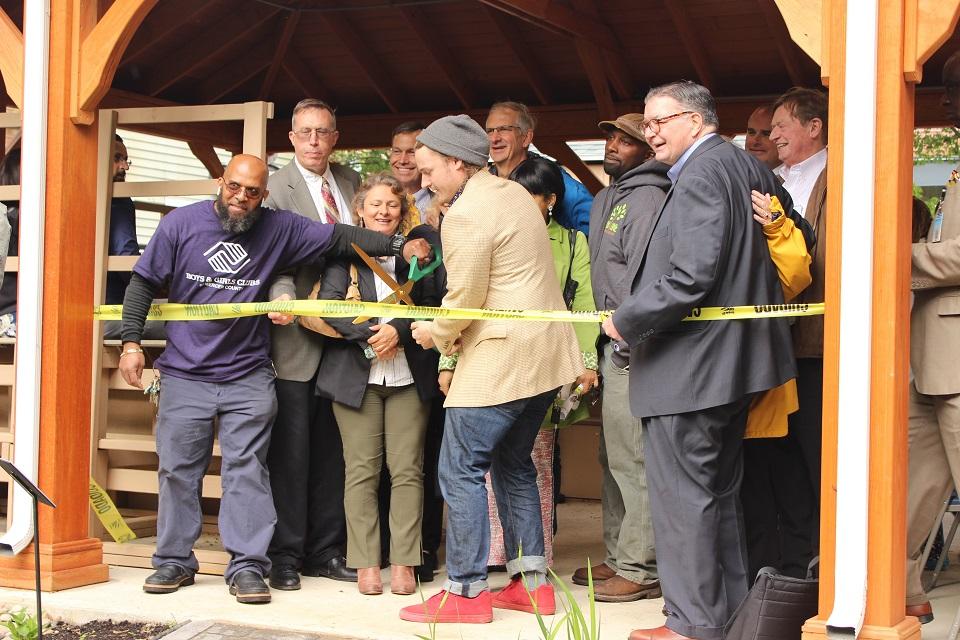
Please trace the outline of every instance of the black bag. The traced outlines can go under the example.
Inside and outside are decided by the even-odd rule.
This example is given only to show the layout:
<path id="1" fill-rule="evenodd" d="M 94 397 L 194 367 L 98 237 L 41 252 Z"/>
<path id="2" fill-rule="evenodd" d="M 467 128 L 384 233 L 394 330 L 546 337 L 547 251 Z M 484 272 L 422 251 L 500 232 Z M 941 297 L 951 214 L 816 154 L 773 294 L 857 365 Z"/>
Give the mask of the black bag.
<path id="1" fill-rule="evenodd" d="M 759 571 L 757 580 L 724 628 L 724 639 L 729 640 L 801 640 L 801 628 L 805 622 L 817 614 L 818 606 L 818 579 L 810 577 L 804 579 L 778 575 L 773 567 L 765 567 Z"/>

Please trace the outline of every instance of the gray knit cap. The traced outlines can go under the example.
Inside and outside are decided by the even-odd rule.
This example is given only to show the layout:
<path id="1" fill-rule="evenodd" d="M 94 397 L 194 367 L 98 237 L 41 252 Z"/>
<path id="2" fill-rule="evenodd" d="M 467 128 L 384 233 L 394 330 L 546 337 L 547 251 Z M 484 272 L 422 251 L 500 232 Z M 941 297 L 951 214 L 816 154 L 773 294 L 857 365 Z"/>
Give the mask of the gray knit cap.
<path id="1" fill-rule="evenodd" d="M 469 164 L 477 166 L 483 166 L 487 163 L 489 155 L 489 139 L 483 128 L 468 115 L 461 114 L 442 117 L 434 121 L 419 133 L 416 140 L 429 148 L 441 154 L 460 159 Z"/>

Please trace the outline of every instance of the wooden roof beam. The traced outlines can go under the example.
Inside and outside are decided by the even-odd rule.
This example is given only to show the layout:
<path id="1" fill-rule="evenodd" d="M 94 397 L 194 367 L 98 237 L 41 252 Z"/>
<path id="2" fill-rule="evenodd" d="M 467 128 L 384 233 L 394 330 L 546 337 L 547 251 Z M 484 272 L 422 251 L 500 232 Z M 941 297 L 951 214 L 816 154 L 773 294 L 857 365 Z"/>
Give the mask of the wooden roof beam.
<path id="1" fill-rule="evenodd" d="M 159 0 L 116 0 L 85 36 L 79 46 L 79 59 L 76 68 L 77 80 L 76 90 L 71 97 L 71 119 L 77 123 L 89 124 L 93 122 L 95 108 L 109 89 L 123 53 L 137 29 Z"/>
<path id="2" fill-rule="evenodd" d="M 277 9 L 265 16 L 257 15 L 253 12 L 240 10 L 226 16 L 223 20 L 214 23 L 202 33 L 196 35 L 191 41 L 207 46 L 207 50 L 201 51 L 188 47 L 181 48 L 177 54 L 163 58 L 161 66 L 144 89 L 145 94 L 156 96 L 208 62 L 210 58 L 239 45 L 267 27 L 274 31 L 274 26 L 267 23 L 281 11 Z"/>
<path id="3" fill-rule="evenodd" d="M 601 50 L 591 43 L 581 38 L 577 38 L 575 42 L 577 50 L 589 81 L 597 104 L 600 119 L 614 119 L 616 116 L 613 97 L 607 77 L 605 63 Z"/>
<path id="4" fill-rule="evenodd" d="M 574 9 L 569 6 L 548 0 L 479 0 L 483 3 L 527 21 L 541 28 L 552 27 L 571 35 L 583 38 L 604 49 L 616 49 L 617 41 L 615 34 L 605 23 L 595 17 Z"/>
<path id="5" fill-rule="evenodd" d="M 7 94 L 18 108 L 22 107 L 23 87 L 24 47 L 24 40 L 22 32 L 12 21 L 4 9 L 0 8 L 0 70 Z"/>
<path id="6" fill-rule="evenodd" d="M 242 85 L 260 73 L 269 66 L 272 53 L 277 43 L 267 40 L 249 50 L 242 58 L 231 61 L 211 74 L 209 78 L 195 87 L 194 92 L 199 104 L 212 104 Z"/>
<path id="7" fill-rule="evenodd" d="M 402 111 L 403 103 L 399 87 L 384 69 L 381 61 L 377 59 L 349 21 L 339 14 L 330 12 L 323 12 L 319 15 L 343 45 L 391 112 L 398 113 Z"/>
<path id="8" fill-rule="evenodd" d="M 604 186 L 600 180 L 565 141 L 554 141 L 550 142 L 538 143 L 537 147 L 553 157 L 576 176 L 593 195 L 597 194 Z"/>
<path id="9" fill-rule="evenodd" d="M 321 99 L 336 107 L 335 95 L 326 88 L 313 71 L 303 60 L 296 50 L 294 46 L 291 46 L 282 60 L 282 68 L 298 87 L 305 97 L 312 97 Z"/>
<path id="10" fill-rule="evenodd" d="M 717 84 L 702 45 L 702 41 L 696 34 L 686 12 L 686 8 L 680 5 L 679 0 L 663 0 L 684 48 L 689 56 L 700 83 L 717 96 Z"/>
<path id="11" fill-rule="evenodd" d="M 463 74 L 458 66 L 452 53 L 441 38 L 437 37 L 435 30 L 421 9 L 413 6 L 400 6 L 398 9 L 411 29 L 416 34 L 431 56 L 445 78 L 448 84 L 464 108 L 469 109 L 473 108 L 477 102 L 476 95 L 469 83 L 464 80 Z"/>
<path id="12" fill-rule="evenodd" d="M 795 48 L 783 18 L 774 0 L 757 0 L 768 30 L 774 40 L 779 54 L 786 68 L 789 77 L 793 86 L 802 86 L 806 84 L 803 71 L 800 62 L 794 52 Z"/>
<path id="13" fill-rule="evenodd" d="M 552 92 L 539 73 L 539 63 L 535 60 L 527 47 L 523 46 L 519 31 L 508 16 L 499 10 L 489 5 L 484 5 L 484 9 L 502 38 L 518 63 L 527 81 L 540 103 L 545 105 L 552 102 Z"/>
<path id="14" fill-rule="evenodd" d="M 283 60 L 286 56 L 301 16 L 301 11 L 294 11 L 284 19 L 284 26 L 280 36 L 269 68 L 265 76 L 257 99 L 262 101 L 267 99 L 272 89 L 278 74 L 282 67 Z"/>
<path id="15" fill-rule="evenodd" d="M 192 140 L 187 142 L 189 147 L 194 155 L 203 165 L 207 170 L 211 178 L 218 178 L 222 176 L 224 172 L 224 168 L 215 150 L 213 145 L 206 144 Z"/>
<path id="16" fill-rule="evenodd" d="M 616 93 L 618 99 L 632 99 L 638 92 L 637 85 L 626 63 L 627 58 L 620 40 L 613 31 L 614 40 L 612 44 L 614 49 L 606 49 L 602 51 L 605 63 L 604 67 L 606 71 L 607 78 Z M 597 6 L 595 0 L 573 0 L 573 7 L 580 11 L 597 19 L 605 24 Z"/>
<path id="17" fill-rule="evenodd" d="M 221 15 L 223 8 L 223 0 L 199 3 L 195 0 L 165 0 L 153 9 L 150 20 L 138 29 L 128 53 L 122 61 L 124 66 L 136 64 L 145 59 L 159 45 L 165 42 L 174 34 L 182 31 L 187 23 L 192 20 L 196 23 L 207 24 L 213 21 L 215 15 Z"/>

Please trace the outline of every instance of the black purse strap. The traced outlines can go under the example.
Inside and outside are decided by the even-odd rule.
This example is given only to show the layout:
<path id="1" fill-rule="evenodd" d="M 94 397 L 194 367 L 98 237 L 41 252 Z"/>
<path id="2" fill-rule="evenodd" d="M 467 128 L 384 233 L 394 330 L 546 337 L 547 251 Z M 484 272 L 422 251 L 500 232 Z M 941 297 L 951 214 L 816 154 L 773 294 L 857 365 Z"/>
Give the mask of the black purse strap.
<path id="1" fill-rule="evenodd" d="M 570 256 L 567 277 L 563 289 L 564 301 L 568 310 L 572 310 L 577 284 L 573 282 L 572 274 L 572 270 L 574 262 L 575 250 L 577 236 L 576 235 L 577 231 L 572 228 L 568 229 L 570 249 Z"/>

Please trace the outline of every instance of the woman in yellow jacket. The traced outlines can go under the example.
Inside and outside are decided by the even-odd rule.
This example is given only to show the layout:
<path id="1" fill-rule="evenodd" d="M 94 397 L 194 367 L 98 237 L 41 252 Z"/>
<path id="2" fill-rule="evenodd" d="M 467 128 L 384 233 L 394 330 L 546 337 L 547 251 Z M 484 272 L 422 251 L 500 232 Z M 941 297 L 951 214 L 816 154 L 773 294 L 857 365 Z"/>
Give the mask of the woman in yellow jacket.
<path id="1" fill-rule="evenodd" d="M 796 380 L 790 381 L 755 398 L 748 416 L 744 447 L 744 475 L 741 491 L 747 542 L 748 562 L 751 580 L 763 566 L 774 566 L 787 576 L 804 577 L 813 552 L 810 541 L 813 524 L 814 509 L 812 488 L 796 485 L 792 477 L 807 478 L 806 470 L 787 471 L 789 466 L 805 464 L 787 439 L 788 415 L 798 410 Z M 761 224 L 783 289 L 785 302 L 793 299 L 811 283 L 810 266 L 812 245 L 776 199 L 753 191 L 754 218 Z M 802 218 L 794 214 L 799 224 L 805 224 Z"/>

